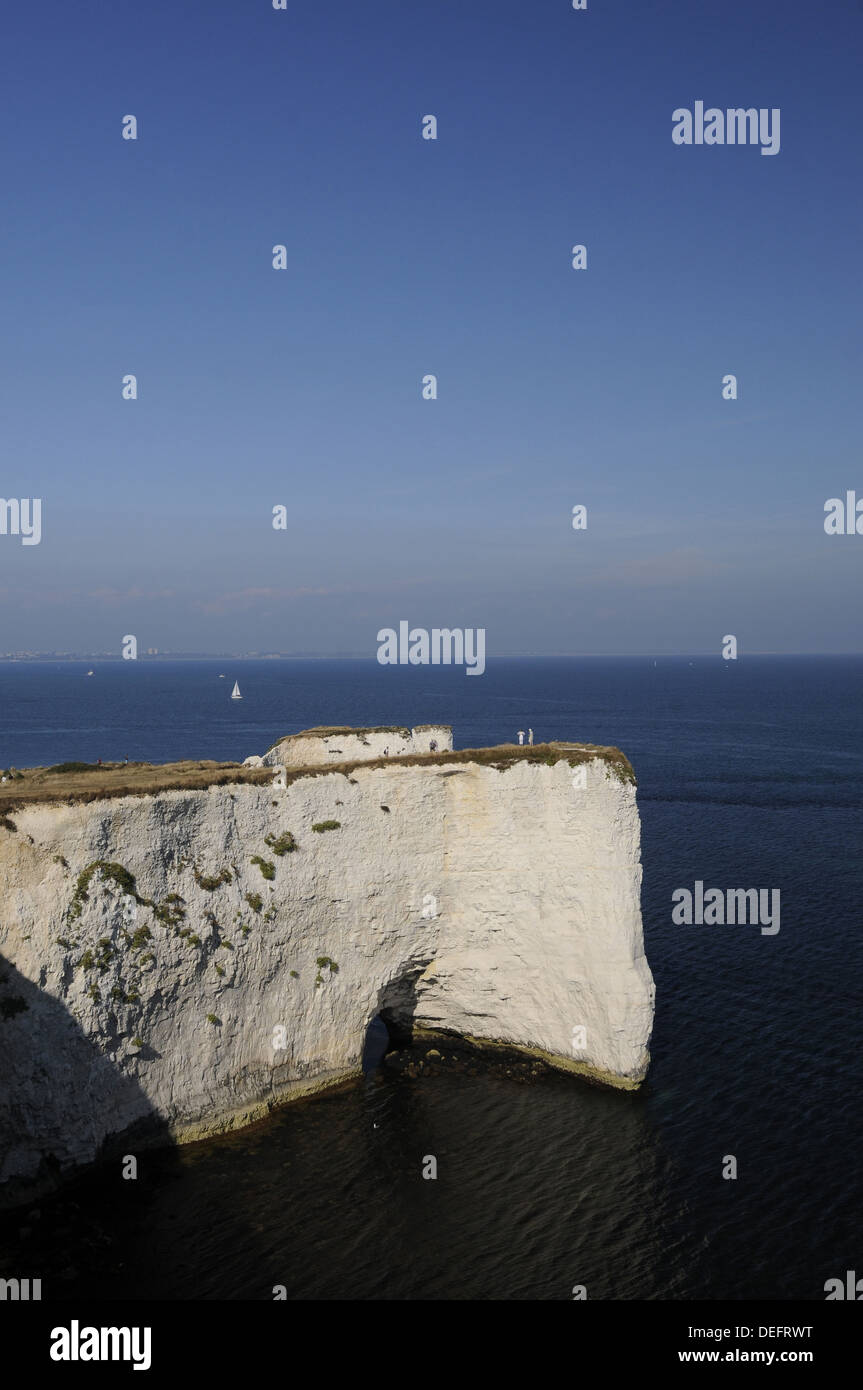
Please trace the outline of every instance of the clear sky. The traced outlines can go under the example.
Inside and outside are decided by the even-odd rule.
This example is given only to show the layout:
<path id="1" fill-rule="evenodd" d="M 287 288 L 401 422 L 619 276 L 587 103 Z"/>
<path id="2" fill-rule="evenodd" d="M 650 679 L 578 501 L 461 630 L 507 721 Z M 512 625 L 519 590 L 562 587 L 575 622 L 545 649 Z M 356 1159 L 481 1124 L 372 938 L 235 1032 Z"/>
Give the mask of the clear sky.
<path id="1" fill-rule="evenodd" d="M 863 8 L 856 0 L 590 0 L 584 13 L 562 0 L 293 0 L 280 12 L 267 0 L 88 0 L 87 4 L 9 0 L 3 16 L 0 409 L 3 498 L 42 498 L 41 544 L 0 534 L 0 649 L 118 650 L 125 633 L 159 649 L 375 653 L 377 629 L 395 625 L 485 627 L 488 654 L 717 652 L 729 632 L 745 651 L 860 651 L 863 536 L 825 536 L 824 501 L 863 486 L 861 459 L 861 73 Z M 673 144 L 672 111 L 705 106 L 781 108 L 781 149 Z M 124 374 L 137 374 L 139 399 L 121 399 Z M 571 269 L 573 244 L 588 246 L 587 270 Z M 722 400 L 722 377 L 737 375 L 739 399 Z M 438 140 L 420 138 L 424 115 L 438 117 Z M 421 399 L 425 374 L 438 376 L 438 400 Z M 571 529 L 573 505 L 588 507 L 587 530 Z M 125 114 L 138 119 L 138 141 L 121 138 Z M 287 246 L 288 270 L 271 268 L 275 244 Z M 272 529 L 274 505 L 287 507 L 287 529 Z"/>

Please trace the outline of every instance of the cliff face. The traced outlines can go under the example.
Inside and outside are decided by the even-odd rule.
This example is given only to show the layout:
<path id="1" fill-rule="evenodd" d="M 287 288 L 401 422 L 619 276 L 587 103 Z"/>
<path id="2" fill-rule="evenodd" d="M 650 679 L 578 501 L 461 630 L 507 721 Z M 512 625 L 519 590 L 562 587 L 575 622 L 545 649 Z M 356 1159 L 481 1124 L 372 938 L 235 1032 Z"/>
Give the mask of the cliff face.
<path id="1" fill-rule="evenodd" d="M 653 1014 L 653 982 L 642 950 L 639 826 L 634 787 L 600 756 L 580 768 L 582 787 L 567 760 L 516 758 L 508 765 L 443 754 L 430 761 L 354 767 L 298 776 L 283 789 L 259 784 L 160 793 L 71 805 L 24 804 L 13 812 L 14 829 L 0 829 L 0 868 L 5 886 L 0 914 L 0 1047 L 0 1179 L 41 1179 L 97 1157 L 105 1140 L 133 1127 L 191 1138 L 256 1117 L 278 1099 L 358 1073 L 367 1024 L 381 1010 L 399 1021 L 536 1050 L 561 1067 L 630 1088 L 643 1078 Z"/>

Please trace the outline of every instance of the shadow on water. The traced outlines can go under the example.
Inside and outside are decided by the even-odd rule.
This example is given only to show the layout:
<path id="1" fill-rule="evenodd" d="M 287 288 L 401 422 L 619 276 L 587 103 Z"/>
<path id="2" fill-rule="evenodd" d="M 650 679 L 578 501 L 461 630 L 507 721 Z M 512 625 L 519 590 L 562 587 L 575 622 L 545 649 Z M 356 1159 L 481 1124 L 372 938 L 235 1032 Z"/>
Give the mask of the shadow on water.
<path id="1" fill-rule="evenodd" d="M 425 967 L 424 962 L 412 966 L 401 975 L 390 981 L 379 990 L 376 1013 L 368 1025 L 362 1059 L 363 1074 L 367 1077 L 374 1074 L 380 1066 L 387 1052 L 399 1047 L 410 1047 L 413 1041 L 414 1023 L 418 999 L 417 982 Z"/>
<path id="2" fill-rule="evenodd" d="M 98 1052 L 62 1006 L 6 965 L 3 1078 L 0 1100 L 3 1161 L 7 1169 L 29 1153 L 35 1173 L 55 1179 L 73 1158 L 83 1096 L 105 1130 L 100 1163 L 54 1194 L 35 1196 L 6 1215 L 0 1246 L 0 1277 L 42 1277 L 43 1299 L 272 1299 L 274 1287 L 284 1286 L 289 1299 L 569 1299 L 574 1284 L 586 1284 L 592 1297 L 672 1296 L 686 1278 L 683 1246 L 671 1235 L 669 1167 L 656 1143 L 642 1097 L 603 1092 L 554 1074 L 524 1085 L 494 1068 L 479 1076 L 447 1071 L 446 1047 L 437 1074 L 410 1080 L 379 1064 L 410 1017 L 410 981 L 385 998 L 369 1027 L 363 1059 L 364 1079 L 285 1106 L 254 1126 L 194 1145 L 149 1150 L 145 1145 L 167 1137 L 136 1080 Z M 138 1158 L 138 1178 L 124 1182 L 122 1155 Z M 129 1119 L 137 1119 L 140 1140 L 116 1132 Z M 428 1157 L 436 1159 L 437 1178 L 426 1178 Z"/>
<path id="3" fill-rule="evenodd" d="M 43 1301 L 79 1293 L 83 1283 L 92 1293 L 122 1297 L 123 1261 L 106 1277 L 117 1214 L 126 1211 L 141 1218 L 142 1230 L 152 1186 L 147 1175 L 149 1150 L 160 1150 L 159 1166 L 168 1173 L 176 1150 L 165 1122 L 154 1109 L 133 1071 L 143 1063 L 123 1058 L 124 1045 L 114 1015 L 108 1015 L 116 1034 L 114 1057 L 92 1042 L 66 1007 L 0 955 L 0 1278 L 41 1277 Z M 128 1158 L 137 1160 L 138 1177 L 123 1177 L 132 1170 Z"/>
<path id="4" fill-rule="evenodd" d="M 67 1008 L 0 956 L 0 1209 L 19 1204 L 57 1187 L 84 1164 L 105 1161 L 133 1147 L 171 1144 L 166 1124 L 153 1108 L 135 1073 L 146 1060 L 146 1049 L 132 1057 L 115 1015 L 108 1014 L 108 1033 L 101 1046 L 94 1045 Z"/>
<path id="5" fill-rule="evenodd" d="M 390 1033 L 386 1023 L 379 1014 L 373 1018 L 368 1026 L 362 1058 L 362 1071 L 367 1080 L 376 1073 L 391 1045 Z"/>

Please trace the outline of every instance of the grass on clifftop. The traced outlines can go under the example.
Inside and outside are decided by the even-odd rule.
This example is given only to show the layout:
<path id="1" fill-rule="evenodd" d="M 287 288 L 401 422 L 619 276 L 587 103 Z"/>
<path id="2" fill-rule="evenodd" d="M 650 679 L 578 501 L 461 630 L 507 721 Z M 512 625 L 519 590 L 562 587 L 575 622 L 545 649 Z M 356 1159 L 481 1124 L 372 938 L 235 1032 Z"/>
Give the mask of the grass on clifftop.
<path id="1" fill-rule="evenodd" d="M 350 760 L 331 765 L 302 769 L 286 769 L 287 782 L 313 775 L 322 775 L 336 771 L 347 775 L 359 769 L 386 768 L 396 766 L 425 766 L 469 764 L 488 766 L 503 772 L 523 762 L 553 766 L 563 760 L 573 767 L 597 759 L 605 762 L 611 774 L 624 784 L 636 785 L 634 769 L 626 756 L 617 747 L 575 743 L 554 742 L 545 744 L 529 745 L 506 744 L 483 748 L 406 754 L 362 761 Z"/>
<path id="2" fill-rule="evenodd" d="M 316 738 L 326 738 L 336 736 L 360 736 L 368 734 L 387 734 L 398 735 L 406 739 L 411 738 L 411 730 L 403 726 L 375 726 L 361 727 L 339 726 L 317 726 L 291 735 L 284 736 L 276 740 L 267 751 L 271 751 L 282 743 L 293 739 Z"/>
<path id="3" fill-rule="evenodd" d="M 270 786 L 275 772 L 272 768 L 245 768 L 241 764 L 207 761 L 186 761 L 166 764 L 110 764 L 83 773 L 58 773 L 46 767 L 24 770 L 6 795 L 0 795 L 0 819 L 33 803 L 75 804 L 106 800 L 119 797 L 152 795 L 168 791 L 203 791 L 210 787 L 245 785 Z M 370 760 L 347 759 L 338 763 L 283 769 L 287 785 L 307 777 L 331 775 L 335 772 L 348 776 L 356 770 L 401 766 L 442 766 L 472 763 L 505 771 L 521 762 L 553 764 L 563 760 L 574 766 L 597 758 L 605 761 L 611 773 L 624 783 L 635 784 L 635 775 L 628 758 L 616 747 L 557 742 L 532 746 L 508 744 L 485 748 L 405 754 Z"/>
<path id="4" fill-rule="evenodd" d="M 53 768 L 26 769 L 14 783 L 0 789 L 0 816 L 31 803 L 83 803 L 125 796 L 138 796 L 173 790 L 204 790 L 209 787 L 237 784 L 269 785 L 273 778 L 273 768 L 246 768 L 236 763 L 190 760 L 165 764 L 135 763 L 113 763 L 100 766 L 80 765 L 85 770 L 60 772 L 56 768 L 71 768 L 74 764 L 61 764 Z"/>

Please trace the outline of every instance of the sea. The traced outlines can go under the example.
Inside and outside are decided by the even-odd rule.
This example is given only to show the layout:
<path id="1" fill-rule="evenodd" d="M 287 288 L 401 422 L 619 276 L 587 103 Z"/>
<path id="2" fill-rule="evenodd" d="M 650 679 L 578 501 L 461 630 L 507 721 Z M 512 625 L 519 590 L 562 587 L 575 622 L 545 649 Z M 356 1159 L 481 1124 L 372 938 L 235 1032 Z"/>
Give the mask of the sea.
<path id="1" fill-rule="evenodd" d="M 265 751 L 277 737 L 319 724 L 450 723 L 458 749 L 510 742 L 530 726 L 536 741 L 575 740 L 619 746 L 635 766 L 642 831 L 644 937 L 657 992 L 648 1080 L 636 1094 L 604 1090 L 563 1074 L 518 1079 L 503 1068 L 411 1078 L 380 1068 L 336 1090 L 284 1106 L 253 1127 L 194 1145 L 141 1155 L 138 1180 L 124 1182 L 116 1164 L 7 1217 L 0 1262 L 8 1268 L 41 1269 L 45 1297 L 198 1300 L 339 1300 L 570 1300 L 579 1293 L 602 1300 L 823 1300 L 825 1281 L 863 1267 L 858 1223 L 863 1200 L 863 967 L 863 657 L 718 657 L 489 660 L 483 677 L 468 677 L 462 667 L 380 667 L 375 661 L 237 660 L 0 663 L 0 765 L 21 767 L 66 761 L 237 759 Z M 781 930 L 768 936 L 755 925 L 678 925 L 672 920 L 673 894 L 700 881 L 707 887 L 780 890 Z M 428 1155 L 437 1159 L 436 1179 L 421 1176 Z M 236 679 L 244 699 L 228 698 Z"/>

